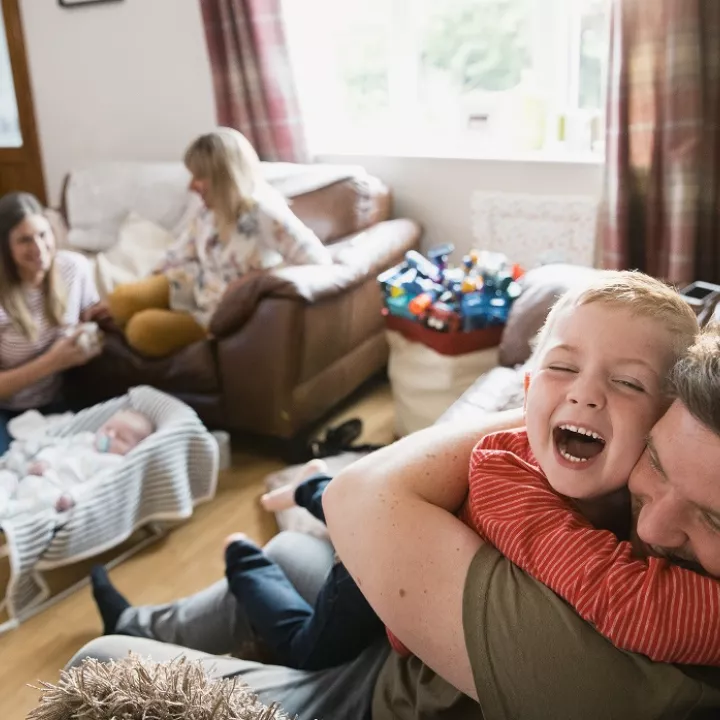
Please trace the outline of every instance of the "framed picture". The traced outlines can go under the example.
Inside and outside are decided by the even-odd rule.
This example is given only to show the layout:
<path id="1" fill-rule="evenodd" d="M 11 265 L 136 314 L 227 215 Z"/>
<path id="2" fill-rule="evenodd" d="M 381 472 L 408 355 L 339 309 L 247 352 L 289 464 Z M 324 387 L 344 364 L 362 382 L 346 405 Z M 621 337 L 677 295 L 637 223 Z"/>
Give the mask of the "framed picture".
<path id="1" fill-rule="evenodd" d="M 91 5 L 100 4 L 110 3 L 115 2 L 120 2 L 123 0 L 57 0 L 60 6 L 68 9 Z"/>

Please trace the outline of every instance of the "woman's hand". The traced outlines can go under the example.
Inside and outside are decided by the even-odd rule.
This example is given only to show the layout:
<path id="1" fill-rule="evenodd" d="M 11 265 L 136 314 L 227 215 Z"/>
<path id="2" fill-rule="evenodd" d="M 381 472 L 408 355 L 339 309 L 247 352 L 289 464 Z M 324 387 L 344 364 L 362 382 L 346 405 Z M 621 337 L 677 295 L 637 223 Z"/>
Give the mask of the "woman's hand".
<path id="1" fill-rule="evenodd" d="M 90 360 L 97 356 L 100 352 L 100 348 L 90 350 L 89 352 L 83 349 L 77 342 L 82 331 L 79 329 L 71 335 L 59 338 L 46 353 L 47 358 L 55 372 L 61 372 L 70 368 L 86 364 Z"/>
<path id="2" fill-rule="evenodd" d="M 85 309 L 81 314 L 80 318 L 82 322 L 95 322 L 100 325 L 112 321 L 112 317 L 109 308 L 105 302 L 101 301 Z"/>

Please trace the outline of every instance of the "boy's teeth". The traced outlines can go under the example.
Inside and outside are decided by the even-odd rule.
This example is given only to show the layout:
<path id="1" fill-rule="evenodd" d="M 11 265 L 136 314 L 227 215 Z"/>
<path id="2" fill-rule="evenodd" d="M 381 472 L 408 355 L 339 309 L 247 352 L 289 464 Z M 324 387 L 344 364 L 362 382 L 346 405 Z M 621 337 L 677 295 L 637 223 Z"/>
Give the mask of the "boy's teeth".
<path id="1" fill-rule="evenodd" d="M 579 426 L 569 425 L 561 425 L 560 428 L 566 430 L 591 437 L 594 439 L 599 440 L 604 442 L 604 439 L 597 433 L 588 429 Z"/>
<path id="2" fill-rule="evenodd" d="M 560 454 L 567 460 L 573 462 L 578 463 L 582 463 L 587 462 L 587 458 L 579 458 L 569 454 L 565 449 L 559 449 Z"/>

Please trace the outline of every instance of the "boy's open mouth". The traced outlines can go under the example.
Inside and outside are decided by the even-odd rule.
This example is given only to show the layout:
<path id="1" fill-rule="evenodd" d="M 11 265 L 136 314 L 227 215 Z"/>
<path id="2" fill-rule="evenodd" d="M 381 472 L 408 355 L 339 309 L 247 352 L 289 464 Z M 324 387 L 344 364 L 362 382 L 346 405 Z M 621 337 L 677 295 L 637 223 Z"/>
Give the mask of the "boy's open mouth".
<path id="1" fill-rule="evenodd" d="M 606 444 L 604 439 L 597 433 L 584 427 L 567 424 L 563 424 L 556 427 L 553 431 L 553 437 L 555 445 L 560 455 L 569 462 L 584 463 L 597 456 L 602 452 Z"/>

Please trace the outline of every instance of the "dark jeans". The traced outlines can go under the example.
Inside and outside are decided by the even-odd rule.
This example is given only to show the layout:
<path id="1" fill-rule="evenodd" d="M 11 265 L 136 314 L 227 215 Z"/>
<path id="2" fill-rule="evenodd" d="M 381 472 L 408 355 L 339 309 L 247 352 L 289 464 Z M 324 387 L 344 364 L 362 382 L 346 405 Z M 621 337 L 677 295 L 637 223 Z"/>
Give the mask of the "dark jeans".
<path id="1" fill-rule="evenodd" d="M 7 427 L 9 421 L 28 410 L 10 410 L 0 408 L 0 456 L 4 454 L 8 449 L 12 440 Z M 41 414 L 50 414 L 61 413 L 67 411 L 67 407 L 63 401 L 58 401 L 37 409 Z"/>
<path id="2" fill-rule="evenodd" d="M 339 563 L 334 565 L 321 589 L 314 606 L 310 606 L 298 593 L 281 568 L 267 557 L 263 551 L 251 542 L 231 543 L 226 552 L 226 573 L 230 589 L 242 604 L 255 631 L 274 653 L 278 663 L 288 667 L 306 670 L 318 670 L 336 666 L 354 659 L 384 633 L 384 627 L 343 565 Z M 323 492 L 331 477 L 316 474 L 297 487 L 295 495 L 296 502 L 324 522 L 321 500 Z"/>

